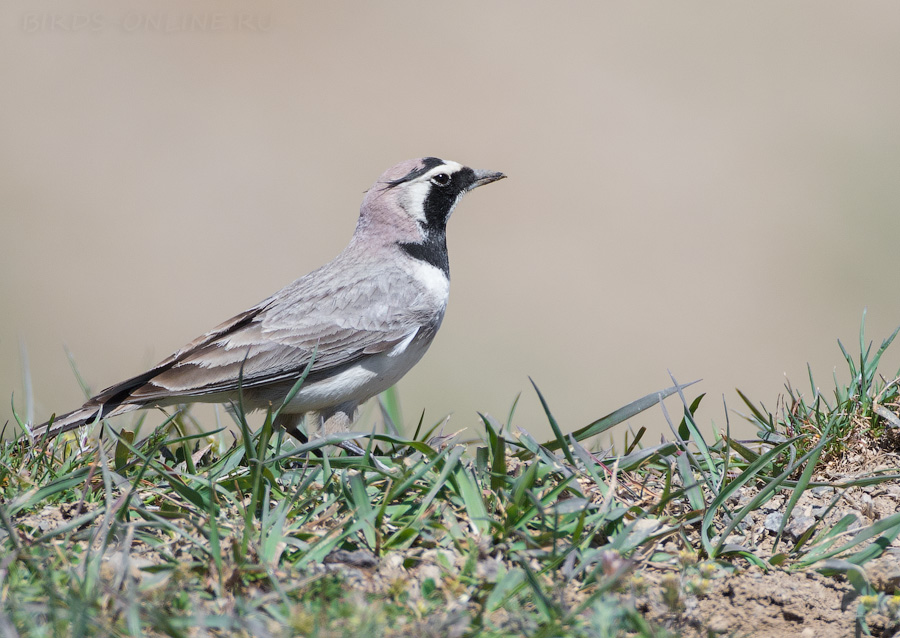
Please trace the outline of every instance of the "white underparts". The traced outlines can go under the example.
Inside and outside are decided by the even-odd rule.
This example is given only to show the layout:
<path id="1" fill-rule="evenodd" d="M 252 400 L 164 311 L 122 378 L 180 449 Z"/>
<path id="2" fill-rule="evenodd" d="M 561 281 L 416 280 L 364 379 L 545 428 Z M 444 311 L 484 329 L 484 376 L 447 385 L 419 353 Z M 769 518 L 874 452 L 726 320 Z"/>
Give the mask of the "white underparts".
<path id="1" fill-rule="evenodd" d="M 434 302 L 441 305 L 446 304 L 449 294 L 450 283 L 448 278 L 442 270 L 433 265 L 421 260 L 416 260 L 413 265 L 412 274 L 423 286 L 431 296 Z"/>
<path id="2" fill-rule="evenodd" d="M 287 407 L 285 412 L 294 413 L 316 411 L 349 401 L 361 402 L 384 391 L 398 382 L 422 357 L 430 344 L 433 333 L 428 337 L 416 339 L 420 332 L 416 328 L 405 339 L 386 352 L 375 354 L 341 372 L 301 387 L 300 391 Z"/>

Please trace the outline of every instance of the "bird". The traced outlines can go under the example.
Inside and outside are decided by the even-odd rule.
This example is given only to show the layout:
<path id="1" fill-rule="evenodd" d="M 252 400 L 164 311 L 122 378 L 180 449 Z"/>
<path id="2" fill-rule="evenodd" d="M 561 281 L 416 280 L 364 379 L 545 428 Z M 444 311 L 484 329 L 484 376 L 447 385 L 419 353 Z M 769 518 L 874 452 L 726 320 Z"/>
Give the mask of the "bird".
<path id="1" fill-rule="evenodd" d="M 400 162 L 382 174 L 365 193 L 354 233 L 345 249 L 332 261 L 300 278 L 254 306 L 201 335 L 147 371 L 101 391 L 77 409 L 32 428 L 32 438 L 52 438 L 70 430 L 139 409 L 199 402 L 235 404 L 239 399 L 244 410 L 279 408 L 305 372 L 299 391 L 282 407 L 274 423 L 301 441 L 349 431 L 361 403 L 393 386 L 423 357 L 442 323 L 449 295 L 450 272 L 446 238 L 447 222 L 465 192 L 507 177 L 501 172 L 474 169 L 452 161 L 428 157 Z M 298 427 L 306 417 L 306 434 Z"/>

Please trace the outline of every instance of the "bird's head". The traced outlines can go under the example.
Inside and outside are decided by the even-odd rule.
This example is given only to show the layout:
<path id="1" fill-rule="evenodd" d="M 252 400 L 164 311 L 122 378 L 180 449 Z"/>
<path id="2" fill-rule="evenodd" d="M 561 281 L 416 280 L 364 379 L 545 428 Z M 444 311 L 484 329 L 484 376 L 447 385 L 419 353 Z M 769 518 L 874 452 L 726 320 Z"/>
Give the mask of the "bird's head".
<path id="1" fill-rule="evenodd" d="M 388 228 L 397 243 L 419 243 L 444 237 L 446 225 L 455 207 L 466 192 L 505 177 L 504 173 L 473 169 L 455 162 L 431 157 L 403 161 L 385 172 L 367 192 L 362 204 L 357 232 L 384 232 Z"/>

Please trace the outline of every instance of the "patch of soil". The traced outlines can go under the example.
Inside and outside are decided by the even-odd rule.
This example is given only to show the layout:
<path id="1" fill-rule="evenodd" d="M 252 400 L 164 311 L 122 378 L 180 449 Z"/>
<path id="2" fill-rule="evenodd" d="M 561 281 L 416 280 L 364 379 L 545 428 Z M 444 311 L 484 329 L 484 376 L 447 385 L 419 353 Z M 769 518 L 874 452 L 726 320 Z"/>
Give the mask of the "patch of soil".
<path id="1" fill-rule="evenodd" d="M 715 580 L 703 596 L 690 596 L 680 601 L 678 610 L 674 611 L 660 600 L 656 590 L 636 600 L 637 607 L 647 618 L 686 637 L 731 636 L 752 636 L 756 638 L 812 638 L 854 635 L 858 597 L 850 585 L 814 572 L 794 573 L 775 571 L 764 573 L 757 569 L 750 570 Z M 867 619 L 874 636 L 887 636 L 895 634 L 885 632 L 890 625 L 889 619 L 872 614 Z"/>
<path id="2" fill-rule="evenodd" d="M 697 567 L 683 568 L 678 559 L 700 547 L 697 531 L 689 528 L 682 537 L 667 541 L 661 549 L 674 558 L 667 563 L 644 566 L 639 575 L 646 581 L 631 601 L 647 618 L 687 637 L 726 636 L 764 638 L 810 638 L 858 635 L 857 613 L 862 601 L 854 588 L 841 576 L 825 576 L 811 570 L 789 571 L 774 568 L 767 573 L 740 560 L 733 561 L 734 573 L 708 571 L 698 593 L 691 588 L 702 580 Z M 786 522 L 783 515 L 791 493 L 779 492 L 750 514 L 728 537 L 727 543 L 745 547 L 765 562 L 775 554 L 789 551 L 800 540 L 806 546 L 844 517 L 852 517 L 852 521 L 833 548 L 851 540 L 858 531 L 900 511 L 900 480 L 891 479 L 877 484 L 857 486 L 844 489 L 827 486 L 813 487 L 802 494 Z M 897 608 L 900 602 L 900 539 L 894 539 L 879 558 L 864 563 L 864 577 L 874 590 L 887 597 L 890 603 L 864 615 L 872 636 L 886 638 L 900 635 Z M 897 436 L 891 433 L 885 446 L 873 446 L 871 441 L 852 444 L 843 457 L 829 459 L 813 480 L 821 483 L 846 484 L 858 477 L 879 473 L 897 475 L 900 459 L 896 451 Z M 758 494 L 758 486 L 740 489 L 729 504 L 736 512 Z M 850 551 L 863 549 L 865 543 Z M 782 536 L 775 544 L 780 529 Z"/>

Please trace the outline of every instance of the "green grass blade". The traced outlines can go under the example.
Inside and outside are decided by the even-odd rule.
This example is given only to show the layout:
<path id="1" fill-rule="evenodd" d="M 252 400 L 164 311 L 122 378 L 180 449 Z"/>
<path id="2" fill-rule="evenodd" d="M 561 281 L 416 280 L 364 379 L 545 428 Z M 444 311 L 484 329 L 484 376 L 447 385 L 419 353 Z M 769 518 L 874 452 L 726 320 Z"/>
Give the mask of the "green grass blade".
<path id="1" fill-rule="evenodd" d="M 566 443 L 564 436 L 555 418 L 552 414 L 546 401 L 542 394 L 533 380 L 530 377 L 529 379 L 537 394 L 552 430 L 556 438 L 555 442 L 556 446 L 551 449 L 561 449 L 564 455 L 571 466 L 575 466 L 575 461 L 572 455 L 571 451 Z"/>
<path id="2" fill-rule="evenodd" d="M 468 468 L 461 464 L 456 467 L 452 477 L 452 482 L 464 505 L 472 526 L 477 533 L 484 534 L 490 529 L 490 520 L 482 495 L 482 491 L 478 485 L 477 480 Z"/>
<path id="3" fill-rule="evenodd" d="M 399 394 L 395 385 L 380 394 L 378 398 L 379 406 L 385 426 L 386 431 L 395 436 L 401 436 L 400 428 L 404 427 L 400 405 Z"/>
<path id="4" fill-rule="evenodd" d="M 875 542 L 850 557 L 846 557 L 843 559 L 861 566 L 865 562 L 882 554 L 890 544 L 900 533 L 900 512 L 899 512 L 878 521 L 872 525 L 857 532 L 850 541 L 825 553 L 812 557 L 805 557 L 796 564 L 801 567 L 811 566 L 817 562 L 826 560 L 842 554 L 874 537 L 878 537 Z"/>
<path id="5" fill-rule="evenodd" d="M 811 451 L 808 459 L 801 475 L 792 491 L 784 510 L 782 520 L 776 535 L 773 545 L 772 553 L 776 552 L 784 530 L 797 503 L 802 495 L 808 487 L 814 473 L 817 468 L 817 462 L 829 439 L 826 432 L 826 436 L 821 437 L 820 441 Z"/>
<path id="6" fill-rule="evenodd" d="M 751 464 L 735 479 L 722 488 L 709 505 L 703 518 L 701 528 L 701 541 L 710 559 L 716 558 L 729 532 L 741 521 L 735 516 L 722 534 L 717 548 L 713 546 L 709 535 L 709 531 L 713 525 L 715 514 L 740 487 L 752 480 L 770 463 L 777 458 L 780 454 L 801 437 L 798 436 L 775 446 L 766 453 L 761 455 Z M 745 514 L 750 511 L 750 503 L 744 509 Z M 774 481 L 770 486 L 773 491 L 777 485 Z M 759 493 L 756 498 L 760 498 Z"/>
<path id="7" fill-rule="evenodd" d="M 578 442 L 606 431 L 619 424 L 650 408 L 669 396 L 700 381 L 698 380 L 685 384 L 671 387 L 655 393 L 649 394 L 622 407 L 582 428 L 570 433 Z M 543 444 L 547 449 L 554 450 L 560 447 L 560 441 L 554 440 Z"/>

